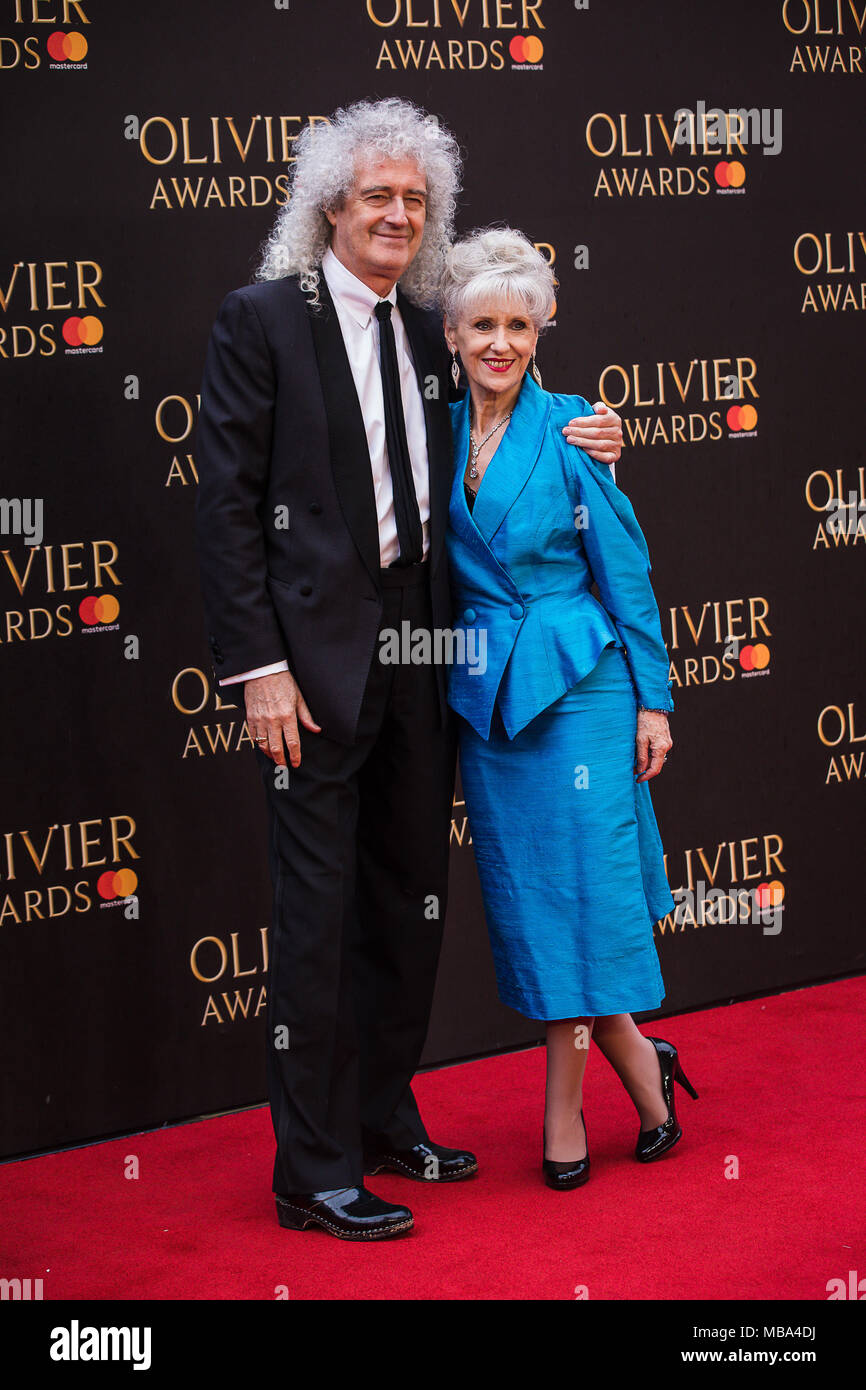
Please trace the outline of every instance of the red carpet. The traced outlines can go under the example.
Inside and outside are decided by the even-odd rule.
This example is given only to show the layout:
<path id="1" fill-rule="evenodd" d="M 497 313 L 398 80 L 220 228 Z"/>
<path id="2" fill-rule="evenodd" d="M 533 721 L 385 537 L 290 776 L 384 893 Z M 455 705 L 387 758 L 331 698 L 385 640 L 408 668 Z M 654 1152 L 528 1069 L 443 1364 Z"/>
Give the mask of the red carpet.
<path id="1" fill-rule="evenodd" d="M 417 1224 L 411 1236 L 366 1247 L 336 1240 L 321 1230 L 292 1233 L 278 1228 L 270 1191 L 272 1135 L 266 1108 L 0 1166 L 0 1277 L 43 1278 L 44 1299 L 273 1299 L 282 1284 L 292 1299 L 574 1299 L 581 1285 L 592 1299 L 827 1299 L 827 1280 L 866 1274 L 864 1230 L 864 1076 L 862 1054 L 866 976 L 644 1026 L 643 1030 L 674 1041 L 700 1100 L 676 1091 L 684 1138 L 668 1158 L 644 1167 L 632 1159 L 638 1118 L 618 1081 L 596 1049 L 590 1054 L 584 1105 L 593 1170 L 588 1186 L 566 1194 L 550 1192 L 539 1179 L 544 1056 L 541 1048 L 450 1068 L 419 1077 L 416 1091 L 432 1137 L 476 1150 L 481 1170 L 474 1179 L 439 1189 L 390 1175 L 368 1180 L 372 1190 L 412 1206 Z M 124 1178 L 126 1155 L 139 1156 L 140 1178 Z M 725 1177 L 734 1157 L 739 1177 Z"/>

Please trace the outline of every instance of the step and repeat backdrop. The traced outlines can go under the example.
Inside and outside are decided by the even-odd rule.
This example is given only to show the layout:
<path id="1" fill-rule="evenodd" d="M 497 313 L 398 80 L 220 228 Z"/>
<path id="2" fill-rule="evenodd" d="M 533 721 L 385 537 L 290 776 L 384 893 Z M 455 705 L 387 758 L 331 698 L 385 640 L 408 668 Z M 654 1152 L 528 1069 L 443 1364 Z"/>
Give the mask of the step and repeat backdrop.
<path id="1" fill-rule="evenodd" d="M 398 94 L 419 102 L 451 126 L 466 153 L 460 229 L 505 221 L 524 230 L 555 265 L 559 301 L 537 352 L 546 387 L 606 400 L 623 416 L 626 447 L 616 473 L 648 537 L 676 704 L 673 755 L 652 789 L 678 911 L 655 928 L 670 1013 L 864 969 L 861 884 L 866 741 L 862 627 L 866 533 L 863 430 L 866 239 L 863 192 L 866 7 L 862 0 L 656 0 L 192 0 L 134 5 L 87 0 L 0 0 L 3 219 L 0 228 L 2 811 L 0 866 L 2 1156 L 11 1156 L 261 1101 L 270 900 L 263 796 L 241 705 L 215 686 L 206 643 L 191 530 L 197 478 L 194 436 L 206 339 L 223 294 L 250 281 L 274 215 L 285 202 L 297 134 L 354 99 Z M 497 1002 L 472 854 L 472 830 L 457 786 L 454 809 L 452 896 L 426 1063 L 528 1043 L 542 1030 Z"/>

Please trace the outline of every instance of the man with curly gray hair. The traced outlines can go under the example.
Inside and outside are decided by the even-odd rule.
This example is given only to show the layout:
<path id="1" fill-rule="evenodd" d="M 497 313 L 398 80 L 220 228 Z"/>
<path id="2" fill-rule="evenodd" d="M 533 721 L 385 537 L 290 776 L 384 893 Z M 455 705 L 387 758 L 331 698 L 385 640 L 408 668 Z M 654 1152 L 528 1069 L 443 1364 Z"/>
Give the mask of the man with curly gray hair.
<path id="1" fill-rule="evenodd" d="M 340 1238 L 366 1241 L 399 1235 L 414 1225 L 410 1209 L 383 1201 L 364 1187 L 364 1176 L 385 1169 L 435 1184 L 464 1179 L 477 1170 L 475 1155 L 431 1141 L 410 1090 L 427 1031 L 445 910 L 456 743 L 441 664 L 387 664 L 376 656 L 381 633 L 448 631 L 451 601 L 444 545 L 450 485 L 449 358 L 434 305 L 445 252 L 451 241 L 461 162 L 455 139 L 434 117 L 400 98 L 355 104 L 300 136 L 289 201 L 266 244 L 255 284 L 226 295 L 213 328 L 203 376 L 197 442 L 199 476 L 196 533 L 213 670 L 222 688 L 243 681 L 247 722 L 266 792 L 274 901 L 268 991 L 267 1048 L 268 1092 L 277 1147 L 273 1183 L 280 1225 L 297 1231 L 316 1224 Z M 575 441 L 609 459 L 618 453 L 618 417 L 575 423 Z"/>
<path id="2" fill-rule="evenodd" d="M 333 218 L 328 214 L 350 194 L 356 179 L 356 160 L 359 150 L 396 161 L 412 161 L 425 173 L 426 193 L 423 235 L 407 262 L 397 266 L 401 291 L 418 307 L 435 306 L 444 256 L 453 239 L 454 219 L 461 167 L 459 148 L 453 136 L 434 118 L 401 99 L 393 98 L 375 102 L 359 102 L 346 111 L 338 111 L 329 126 L 306 126 L 298 137 L 290 200 L 280 212 L 265 247 L 256 278 L 261 281 L 297 274 L 301 289 L 316 295 L 323 258 L 332 242 Z"/>

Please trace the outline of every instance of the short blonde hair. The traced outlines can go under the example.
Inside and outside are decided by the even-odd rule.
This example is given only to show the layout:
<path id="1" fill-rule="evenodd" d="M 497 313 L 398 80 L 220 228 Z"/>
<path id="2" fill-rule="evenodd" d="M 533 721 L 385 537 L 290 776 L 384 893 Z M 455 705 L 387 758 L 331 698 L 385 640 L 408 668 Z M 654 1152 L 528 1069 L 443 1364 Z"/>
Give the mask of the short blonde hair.
<path id="1" fill-rule="evenodd" d="M 509 227 L 491 227 L 475 231 L 454 243 L 446 253 L 440 287 L 440 305 L 450 324 L 455 325 L 482 300 L 517 300 L 522 303 L 536 330 L 540 332 L 549 319 L 555 300 L 556 280 L 548 262 L 523 233 Z"/>

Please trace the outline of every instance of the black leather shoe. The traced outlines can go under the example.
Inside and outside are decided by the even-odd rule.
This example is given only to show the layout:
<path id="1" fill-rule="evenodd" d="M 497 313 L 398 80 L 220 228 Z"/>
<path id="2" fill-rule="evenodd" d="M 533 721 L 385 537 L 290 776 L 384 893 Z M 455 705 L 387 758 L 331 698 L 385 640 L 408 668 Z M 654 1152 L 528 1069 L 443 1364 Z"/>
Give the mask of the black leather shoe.
<path id="1" fill-rule="evenodd" d="M 366 1241 L 388 1238 L 410 1230 L 414 1225 L 412 1213 L 408 1208 L 388 1203 L 366 1190 L 364 1185 L 306 1194 L 275 1194 L 277 1214 L 281 1228 L 302 1230 L 315 1223 L 340 1239 Z"/>
<path id="2" fill-rule="evenodd" d="M 554 1190 L 564 1191 L 573 1189 L 588 1182 L 590 1174 L 590 1162 L 587 1142 L 587 1153 L 584 1158 L 571 1161 L 554 1161 L 543 1158 L 542 1168 L 546 1184 Z M 581 1118 L 586 1139 L 586 1129 L 581 1108 Z"/>
<path id="3" fill-rule="evenodd" d="M 448 1182 L 464 1179 L 475 1173 L 478 1166 L 476 1156 L 470 1152 L 443 1147 L 428 1140 L 407 1148 L 397 1149 L 382 1141 L 371 1141 L 365 1149 L 365 1174 L 370 1175 L 385 1169 L 392 1170 L 412 1179 L 421 1181 Z"/>
<path id="4" fill-rule="evenodd" d="M 641 1162 L 650 1162 L 662 1157 L 669 1152 L 682 1136 L 682 1129 L 676 1118 L 673 1084 L 675 1080 L 686 1089 L 693 1098 L 698 1098 L 698 1094 L 686 1077 L 680 1065 L 677 1049 L 667 1041 L 652 1037 L 648 1040 L 654 1045 L 660 1065 L 663 1097 L 668 1108 L 668 1116 L 663 1124 L 647 1131 L 640 1130 L 634 1156 Z"/>

